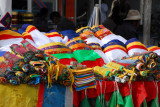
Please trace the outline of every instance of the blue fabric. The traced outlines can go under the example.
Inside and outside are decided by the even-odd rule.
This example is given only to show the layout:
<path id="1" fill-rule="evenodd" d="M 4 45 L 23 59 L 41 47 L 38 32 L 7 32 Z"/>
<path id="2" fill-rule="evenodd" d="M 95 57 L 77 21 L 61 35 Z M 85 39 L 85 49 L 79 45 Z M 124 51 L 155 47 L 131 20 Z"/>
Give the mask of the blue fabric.
<path id="1" fill-rule="evenodd" d="M 153 46 L 154 45 L 150 45 L 148 46 L 146 47 L 148 48 Z"/>
<path id="2" fill-rule="evenodd" d="M 26 30 L 26 28 L 31 24 L 24 24 L 23 26 L 22 24 L 22 29 L 25 30 Z"/>
<path id="3" fill-rule="evenodd" d="M 22 34 L 26 31 L 24 29 L 20 28 L 18 29 L 18 33 Z"/>
<path id="4" fill-rule="evenodd" d="M 46 33 L 57 32 L 56 30 L 55 30 L 51 30 L 48 32 Z"/>
<path id="5" fill-rule="evenodd" d="M 73 30 L 65 30 L 60 32 L 58 32 L 64 36 L 62 37 L 68 36 L 69 39 L 71 39 L 75 37 L 78 37 L 80 35 Z"/>
<path id="6" fill-rule="evenodd" d="M 0 31 L 6 30 L 8 29 L 4 27 L 0 27 Z"/>
<path id="7" fill-rule="evenodd" d="M 0 51 L 0 57 L 3 56 L 6 52 L 7 51 Z"/>
<path id="8" fill-rule="evenodd" d="M 127 45 L 132 42 L 138 41 L 137 38 L 131 38 L 133 39 L 129 39 L 126 43 L 126 45 Z"/>
<path id="9" fill-rule="evenodd" d="M 114 45 L 120 45 L 124 47 L 126 47 L 124 43 L 116 39 L 115 39 L 113 40 L 112 40 L 106 44 L 103 45 L 102 48 L 103 49 L 109 46 Z"/>
<path id="10" fill-rule="evenodd" d="M 65 107 L 65 97 L 66 87 L 62 85 L 56 83 L 51 87 L 47 88 L 48 84 L 45 85 L 45 89 L 43 98 L 43 102 L 42 107 Z"/>

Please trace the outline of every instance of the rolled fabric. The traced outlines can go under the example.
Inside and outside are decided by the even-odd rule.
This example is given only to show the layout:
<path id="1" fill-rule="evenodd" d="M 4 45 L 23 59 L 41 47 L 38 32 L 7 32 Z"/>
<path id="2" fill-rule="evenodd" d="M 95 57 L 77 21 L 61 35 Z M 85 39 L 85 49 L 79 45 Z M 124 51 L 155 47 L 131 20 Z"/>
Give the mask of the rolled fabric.
<path id="1" fill-rule="evenodd" d="M 60 32 L 59 33 L 63 35 L 63 37 L 67 36 L 69 40 L 73 39 L 74 38 L 79 36 L 80 35 L 73 30 L 65 30 Z"/>
<path id="2" fill-rule="evenodd" d="M 155 67 L 156 65 L 156 61 L 155 63 L 154 59 L 150 59 L 147 64 L 147 68 L 151 69 Z"/>
<path id="3" fill-rule="evenodd" d="M 43 34 L 34 26 L 26 24 L 25 23 L 22 27 L 22 30 L 23 28 L 26 32 L 30 33 L 35 43 L 38 47 L 48 43 L 52 42 L 48 37 Z"/>
<path id="4" fill-rule="evenodd" d="M 45 33 L 46 36 L 50 39 L 51 39 L 52 42 L 62 42 L 63 41 L 63 37 L 57 32 L 48 32 L 50 33 Z"/>
<path id="5" fill-rule="evenodd" d="M 91 29 L 95 34 L 96 37 L 102 40 L 103 38 L 111 34 L 113 34 L 113 33 L 102 25 L 98 25 L 100 26 L 93 26 Z"/>
<path id="6" fill-rule="evenodd" d="M 94 72 L 95 73 L 96 73 L 100 75 L 104 78 L 106 77 L 110 77 L 112 73 L 111 73 L 113 70 L 114 69 L 102 67 L 96 66 L 93 68 Z"/>
<path id="7" fill-rule="evenodd" d="M 137 70 L 142 71 L 146 70 L 146 67 L 144 63 L 138 62 L 140 63 L 137 63 L 135 67 L 136 67 Z"/>
<path id="8" fill-rule="evenodd" d="M 19 43 L 23 40 L 25 39 L 23 39 L 21 34 L 13 31 L 11 30 L 3 30 L 5 31 L 0 31 L 0 48 L 3 48 L 1 49 L 0 50 L 3 51 L 10 51 L 9 46 L 13 44 L 21 44 Z"/>
<path id="9" fill-rule="evenodd" d="M 105 63 L 108 63 L 109 61 L 109 60 L 104 53 L 101 48 L 99 44 L 97 43 L 90 43 L 88 44 L 93 51 L 94 49 L 94 53 L 95 52 L 101 56 Z"/>
<path id="10" fill-rule="evenodd" d="M 108 42 L 108 44 L 103 45 L 103 51 L 105 54 L 107 58 L 107 60 L 108 58 L 110 62 L 113 60 L 117 59 L 121 59 L 125 57 L 128 57 L 126 48 L 125 48 L 123 43 L 117 40 L 113 40 L 113 41 Z"/>
<path id="11" fill-rule="evenodd" d="M 92 67 L 96 65 L 99 66 L 103 66 L 104 64 L 104 62 L 100 55 L 99 55 L 95 52 L 93 51 L 95 50 L 91 50 L 89 45 L 88 45 L 81 39 L 74 39 L 66 43 L 67 46 L 72 49 L 74 55 L 76 59 L 79 63 L 84 64 L 88 67 Z"/>
<path id="12" fill-rule="evenodd" d="M 59 62 L 66 65 L 71 65 L 73 61 L 76 62 L 78 61 L 75 59 L 75 58 L 74 54 L 73 54 L 71 49 L 69 48 L 64 44 L 60 42 L 51 42 L 53 43 L 49 43 L 41 46 L 37 49 L 43 50 L 46 54 L 49 54 L 57 58 L 58 60 L 59 58 Z"/>
<path id="13" fill-rule="evenodd" d="M 30 51 L 30 50 L 34 52 L 38 51 L 39 49 L 35 47 L 29 42 L 27 40 L 23 40 L 21 43 L 24 48 L 28 51 Z"/>
<path id="14" fill-rule="evenodd" d="M 89 30 L 91 30 L 89 26 L 84 26 L 86 27 L 82 27 L 76 30 L 77 31 L 75 32 L 80 34 Z"/>
<path id="15" fill-rule="evenodd" d="M 160 47 L 156 46 L 149 46 L 147 47 L 148 51 L 151 51 L 157 53 L 159 56 L 160 54 Z"/>
<path id="16" fill-rule="evenodd" d="M 118 36 L 114 34 L 110 34 L 110 35 L 104 37 L 101 41 L 103 44 L 107 44 L 109 42 L 113 40 L 118 40 L 124 43 L 124 44 L 128 41 L 126 39 L 121 36 Z"/>
<path id="17" fill-rule="evenodd" d="M 126 42 L 126 46 L 128 53 L 129 56 L 133 56 L 135 52 L 136 53 L 140 53 L 147 52 L 148 51 L 145 45 L 143 44 L 135 38 L 133 38 L 131 39 Z"/>

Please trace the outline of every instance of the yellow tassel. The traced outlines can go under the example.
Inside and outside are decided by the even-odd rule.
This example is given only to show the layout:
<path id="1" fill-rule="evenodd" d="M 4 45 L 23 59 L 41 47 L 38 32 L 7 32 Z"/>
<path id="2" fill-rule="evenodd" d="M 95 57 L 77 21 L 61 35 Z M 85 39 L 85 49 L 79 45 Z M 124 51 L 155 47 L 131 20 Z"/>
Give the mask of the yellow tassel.
<path id="1" fill-rule="evenodd" d="M 118 107 L 119 107 L 118 103 L 117 106 Z"/>

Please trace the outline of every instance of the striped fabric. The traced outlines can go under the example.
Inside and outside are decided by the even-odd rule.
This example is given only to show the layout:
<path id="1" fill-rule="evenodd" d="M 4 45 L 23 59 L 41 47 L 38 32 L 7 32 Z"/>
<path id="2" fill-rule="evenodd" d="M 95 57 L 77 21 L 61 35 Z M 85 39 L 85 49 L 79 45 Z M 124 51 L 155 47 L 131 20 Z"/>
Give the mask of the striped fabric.
<path id="1" fill-rule="evenodd" d="M 124 44 L 122 44 L 124 43 L 118 40 L 112 40 L 106 44 L 102 46 L 103 51 L 110 62 L 113 60 L 117 59 L 121 59 L 125 57 L 128 57 L 127 52 L 127 51 Z"/>
<path id="2" fill-rule="evenodd" d="M 156 46 L 149 46 L 147 47 L 148 51 L 152 51 L 158 54 L 159 56 L 160 54 L 160 47 Z"/>
<path id="3" fill-rule="evenodd" d="M 148 51 L 145 45 L 143 44 L 135 38 L 133 38 L 131 39 L 126 42 L 126 46 L 128 53 L 129 56 L 132 56 L 136 53 L 140 53 L 147 52 Z"/>
<path id="4" fill-rule="evenodd" d="M 10 51 L 10 50 L 9 46 L 13 44 L 20 44 L 21 41 L 25 39 L 22 38 L 22 35 L 16 32 L 9 30 L 3 30 L 5 31 L 0 31 L 0 51 Z"/>
<path id="5" fill-rule="evenodd" d="M 22 30 L 23 28 L 26 32 L 30 33 L 31 37 L 33 38 L 34 42 L 38 47 L 48 43 L 52 42 L 48 37 L 43 34 L 34 26 L 26 24 L 25 23 L 22 27 Z"/>
<path id="6" fill-rule="evenodd" d="M 91 28 L 92 30 L 95 34 L 95 36 L 102 40 L 104 37 L 109 35 L 113 33 L 102 25 L 98 25 L 100 26 L 94 26 Z"/>
<path id="7" fill-rule="evenodd" d="M 46 36 L 50 39 L 51 39 L 52 42 L 62 42 L 62 40 L 63 40 L 61 35 L 57 32 L 48 32 L 50 33 L 45 33 Z"/>
<path id="8" fill-rule="evenodd" d="M 74 73 L 74 77 L 75 79 L 74 86 L 76 90 L 77 91 L 78 91 L 88 88 L 95 88 L 96 83 L 93 71 L 91 70 L 93 69 L 87 68 L 89 69 L 75 70 Z"/>

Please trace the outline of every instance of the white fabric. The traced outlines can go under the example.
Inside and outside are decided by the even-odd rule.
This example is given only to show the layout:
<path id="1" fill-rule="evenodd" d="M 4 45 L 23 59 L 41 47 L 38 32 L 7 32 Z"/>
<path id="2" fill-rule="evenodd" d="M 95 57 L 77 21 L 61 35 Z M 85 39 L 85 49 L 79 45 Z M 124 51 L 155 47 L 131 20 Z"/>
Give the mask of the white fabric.
<path id="1" fill-rule="evenodd" d="M 39 47 L 33 42 L 33 41 L 29 39 L 24 39 L 26 40 L 32 45 L 37 48 Z"/>
<path id="2" fill-rule="evenodd" d="M 6 47 L 7 45 L 11 46 L 9 45 L 16 44 L 21 44 L 19 43 L 25 39 L 22 38 L 15 38 L 11 39 L 8 39 L 0 40 L 0 49 L 2 47 Z"/>
<path id="3" fill-rule="evenodd" d="M 160 49 L 156 49 L 158 50 L 152 51 L 158 54 L 160 57 Z"/>
<path id="4" fill-rule="evenodd" d="M 110 63 L 112 60 L 118 59 L 122 59 L 124 57 L 130 57 L 122 50 L 119 49 L 116 49 L 106 52 L 105 53 L 106 56 Z"/>
<path id="5" fill-rule="evenodd" d="M 114 34 L 109 34 L 111 35 L 106 36 L 101 40 L 103 44 L 106 44 L 112 40 L 116 39 L 124 43 L 124 44 L 128 41 L 121 36 L 118 36 Z"/>
<path id="6" fill-rule="evenodd" d="M 52 42 L 62 42 L 63 41 L 62 37 L 56 36 L 58 37 L 49 37 L 49 40 L 50 38 Z"/>
<path id="7" fill-rule="evenodd" d="M 5 16 L 7 12 L 11 15 L 12 9 L 12 0 L 0 0 L 0 20 Z M 4 27 L 5 26 L 0 23 L 0 27 Z"/>
<path id="8" fill-rule="evenodd" d="M 129 49 L 128 54 L 129 56 L 133 56 L 135 52 L 136 53 L 140 53 L 147 52 L 146 50 L 137 48 L 135 48 L 130 50 Z"/>
<path id="9" fill-rule="evenodd" d="M 106 56 L 103 51 L 99 50 L 94 50 L 94 53 L 95 51 L 98 55 L 99 54 L 106 64 L 110 61 L 109 60 Z"/>
<path id="10" fill-rule="evenodd" d="M 68 41 L 68 36 L 65 36 L 63 40 L 62 39 L 62 43 L 66 44 Z"/>
<path id="11" fill-rule="evenodd" d="M 99 43 L 101 47 L 101 45 L 103 45 L 101 41 L 101 40 L 96 37 L 92 36 L 94 37 L 91 37 L 87 39 L 83 40 L 86 41 L 87 44 L 92 43 Z"/>
<path id="12" fill-rule="evenodd" d="M 48 43 L 52 42 L 49 38 L 40 32 L 40 31 L 36 29 L 30 32 L 30 33 L 35 43 L 38 47 L 44 45 L 44 44 L 48 44 Z"/>

